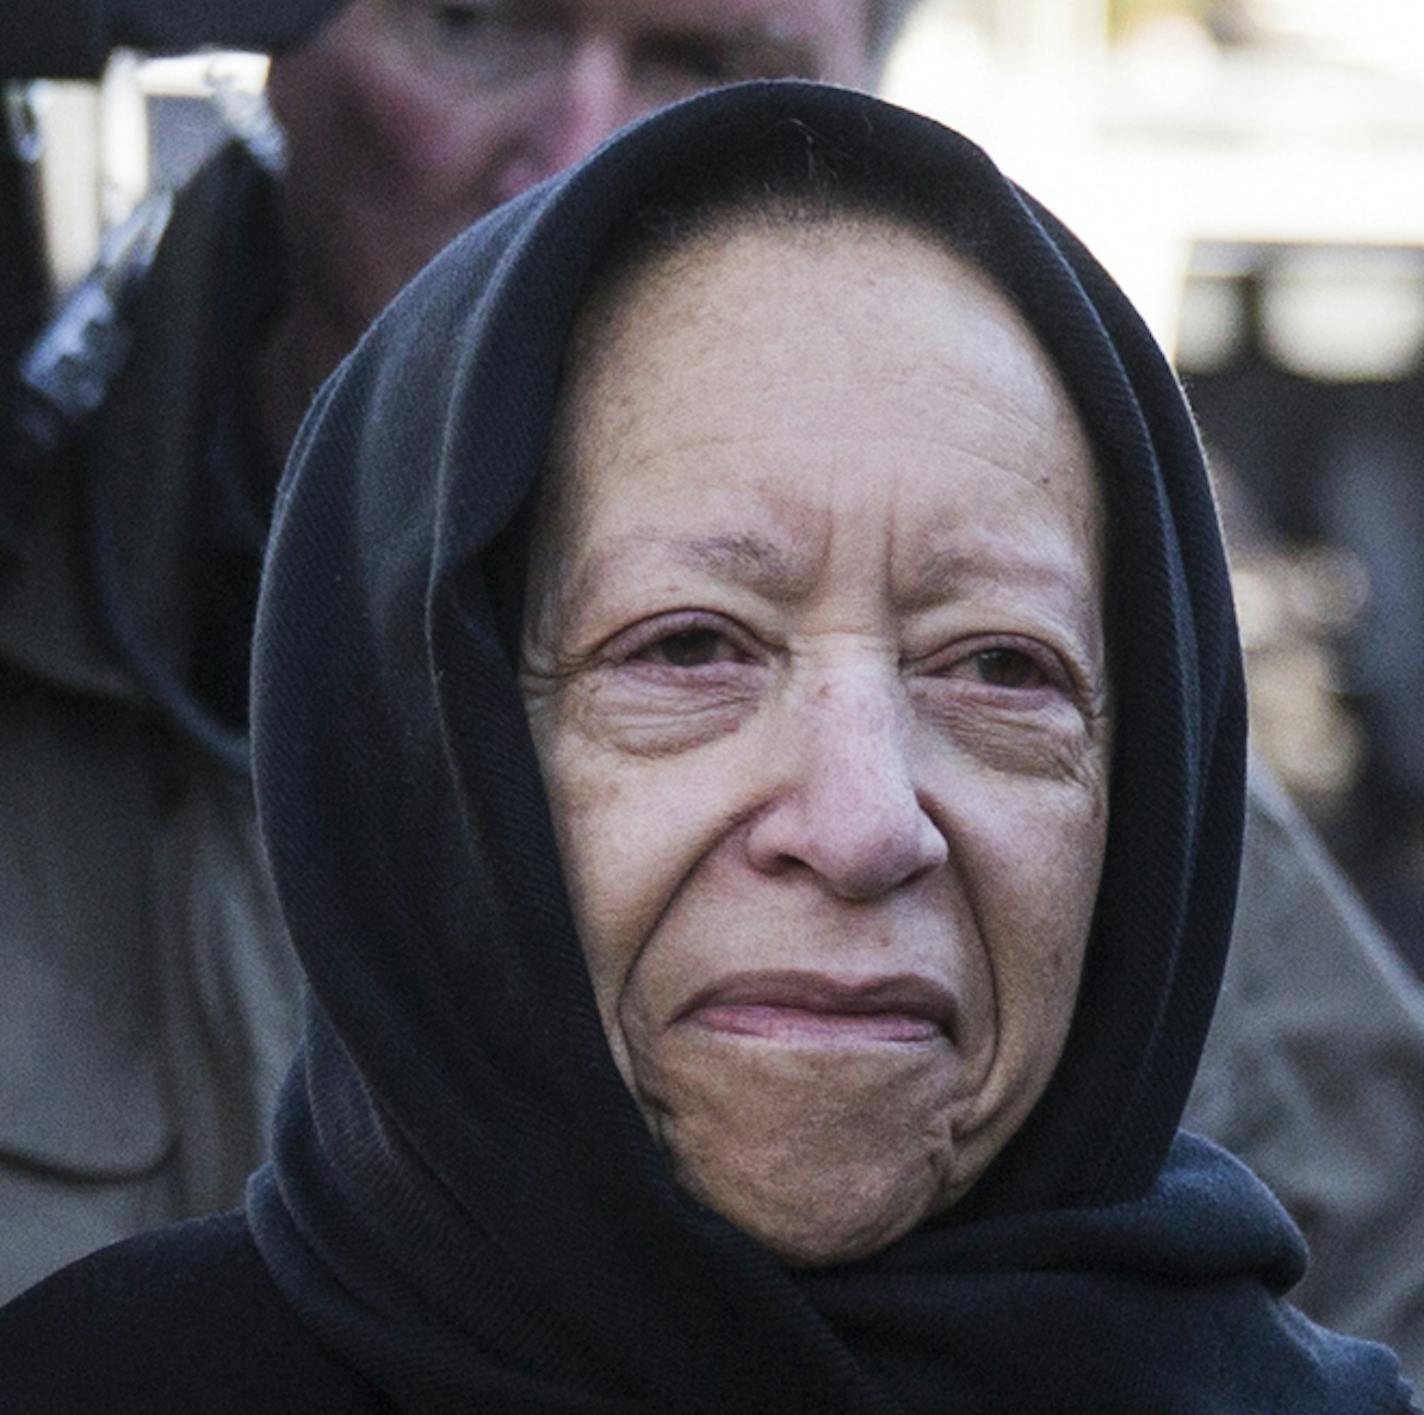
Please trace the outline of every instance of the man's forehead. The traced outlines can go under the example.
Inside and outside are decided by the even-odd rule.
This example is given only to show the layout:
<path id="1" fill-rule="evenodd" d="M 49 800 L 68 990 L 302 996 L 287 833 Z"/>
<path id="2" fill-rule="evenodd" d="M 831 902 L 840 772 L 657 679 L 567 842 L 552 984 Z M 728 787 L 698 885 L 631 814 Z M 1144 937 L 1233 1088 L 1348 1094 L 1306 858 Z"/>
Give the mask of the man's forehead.
<path id="1" fill-rule="evenodd" d="M 833 37 L 837 33 L 859 37 L 865 33 L 869 0 L 533 0 L 535 8 L 564 14 L 576 19 L 658 30 L 691 27 L 708 30 L 781 33 L 801 37 Z"/>

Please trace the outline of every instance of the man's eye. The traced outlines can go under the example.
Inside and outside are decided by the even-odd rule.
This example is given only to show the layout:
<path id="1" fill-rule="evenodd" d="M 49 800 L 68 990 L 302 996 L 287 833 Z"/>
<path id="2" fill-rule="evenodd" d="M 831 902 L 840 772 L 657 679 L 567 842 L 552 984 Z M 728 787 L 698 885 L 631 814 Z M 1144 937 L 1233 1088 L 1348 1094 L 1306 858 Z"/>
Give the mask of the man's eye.
<path id="1" fill-rule="evenodd" d="M 400 31 L 426 60 L 461 64 L 472 81 L 495 83 L 517 82 L 533 77 L 562 61 L 567 47 L 566 36 L 557 21 L 541 5 L 515 0 L 391 0 L 392 10 Z"/>
<path id="2" fill-rule="evenodd" d="M 487 13 L 470 7 L 454 4 L 436 6 L 434 17 L 440 26 L 449 32 L 458 32 L 475 30 L 488 23 L 490 18 Z"/>
<path id="3" fill-rule="evenodd" d="M 634 657 L 640 660 L 678 668 L 696 668 L 733 660 L 737 655 L 736 648 L 725 635 L 714 629 L 695 627 L 664 636 L 640 650 Z"/>
<path id="4" fill-rule="evenodd" d="M 446 38 L 473 38 L 495 26 L 504 18 L 500 5 L 484 3 L 479 0 L 446 0 L 446 3 L 431 4 L 427 12 L 429 22 L 435 31 Z"/>
<path id="5" fill-rule="evenodd" d="M 521 17 L 513 13 L 510 6 L 500 3 L 460 3 L 456 0 L 432 6 L 431 21 L 434 31 L 442 43 L 453 45 L 480 44 L 499 48 L 531 44 L 539 33 L 538 26 L 526 17 Z"/>
<path id="6" fill-rule="evenodd" d="M 966 662 L 976 679 L 987 686 L 1011 689 L 1029 689 L 1045 686 L 1048 681 L 1046 674 L 1030 655 L 1010 648 L 991 648 L 974 653 Z"/>
<path id="7" fill-rule="evenodd" d="M 701 41 L 693 37 L 668 36 L 640 46 L 636 58 L 639 81 L 648 92 L 655 95 L 684 96 L 706 88 L 735 81 L 742 76 L 733 58 L 713 43 Z"/>
<path id="8" fill-rule="evenodd" d="M 691 78 L 701 85 L 711 85 L 734 80 L 742 76 L 736 56 L 713 43 L 690 39 L 679 41 L 667 41 L 658 57 L 666 68 Z"/>

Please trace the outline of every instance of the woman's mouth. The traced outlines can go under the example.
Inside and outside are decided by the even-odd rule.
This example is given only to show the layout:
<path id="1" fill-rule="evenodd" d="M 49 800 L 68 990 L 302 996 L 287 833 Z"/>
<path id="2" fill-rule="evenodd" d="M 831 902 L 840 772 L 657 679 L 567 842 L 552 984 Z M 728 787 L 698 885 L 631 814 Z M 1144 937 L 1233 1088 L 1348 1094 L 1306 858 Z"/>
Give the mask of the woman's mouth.
<path id="1" fill-rule="evenodd" d="M 904 974 L 848 979 L 813 972 L 777 971 L 733 974 L 700 991 L 673 1020 L 717 1032 L 794 1043 L 857 1045 L 885 1043 L 920 1043 L 953 1037 L 957 1006 L 948 988 L 920 975 Z"/>

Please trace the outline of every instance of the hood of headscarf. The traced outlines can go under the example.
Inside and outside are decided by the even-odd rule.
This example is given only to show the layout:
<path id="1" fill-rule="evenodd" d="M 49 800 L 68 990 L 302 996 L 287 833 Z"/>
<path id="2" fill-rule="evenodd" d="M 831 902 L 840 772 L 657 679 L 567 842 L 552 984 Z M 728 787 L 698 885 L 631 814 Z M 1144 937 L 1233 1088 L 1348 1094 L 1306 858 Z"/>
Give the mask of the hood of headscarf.
<path id="1" fill-rule="evenodd" d="M 283 1100 L 274 1163 L 252 1181 L 248 1218 L 272 1275 L 303 1320 L 404 1406 L 431 1410 L 1215 1410 L 1249 1387 L 1260 1410 L 1329 1410 L 1340 1380 L 1387 1380 L 1387 1356 L 1316 1332 L 1274 1299 L 1301 1271 L 1299 1237 L 1247 1171 L 1201 1141 L 1173 1140 L 1215 999 L 1230 927 L 1239 857 L 1244 765 L 1243 689 L 1227 572 L 1197 436 L 1170 369 L 1124 298 L 1076 241 L 958 134 L 859 94 L 797 82 L 723 89 L 636 124 L 581 165 L 467 231 L 407 289 L 323 390 L 299 438 L 277 512 L 254 654 L 254 755 L 261 821 L 287 925 L 312 983 L 306 1043 Z M 1110 511 L 1117 720 L 1107 861 L 1075 1019 L 1061 1063 L 1039 1106 L 965 1202 L 879 1255 L 838 1269 L 797 1273 L 679 1190 L 612 1063 L 577 939 L 516 676 L 526 540 L 570 327 L 604 238 L 650 185 L 741 147 L 809 141 L 860 155 L 946 203 L 973 203 L 988 224 L 986 267 L 1017 303 L 1058 367 L 1093 441 Z"/>

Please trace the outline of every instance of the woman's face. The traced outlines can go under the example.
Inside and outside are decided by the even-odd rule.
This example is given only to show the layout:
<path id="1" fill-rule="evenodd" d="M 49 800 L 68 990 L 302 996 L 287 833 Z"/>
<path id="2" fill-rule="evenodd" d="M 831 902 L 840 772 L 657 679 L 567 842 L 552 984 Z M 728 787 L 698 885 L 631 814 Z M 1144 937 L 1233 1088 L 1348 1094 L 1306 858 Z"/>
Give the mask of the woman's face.
<path id="1" fill-rule="evenodd" d="M 875 223 L 775 231 L 730 229 L 680 250 L 583 315 L 553 449 L 557 493 L 536 552 L 525 646 L 524 688 L 583 944 L 611 1050 L 682 1186 L 795 1265 L 845 1261 L 881 1248 L 965 1193 L 1025 1119 L 1056 1066 L 1073 1010 L 1105 845 L 1110 737 L 1103 623 L 1102 506 L 1088 444 L 1051 365 L 1011 305 L 978 272 L 918 236 Z"/>

